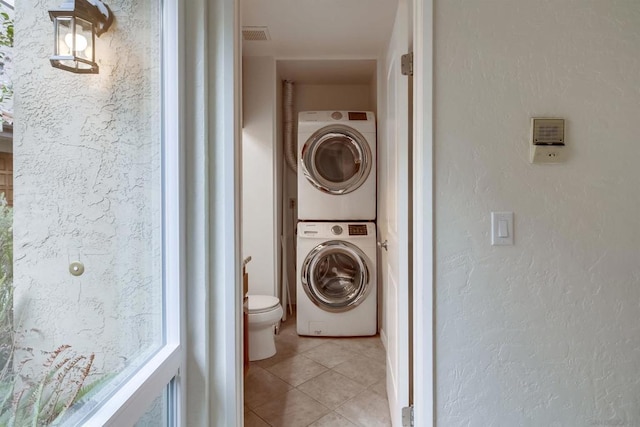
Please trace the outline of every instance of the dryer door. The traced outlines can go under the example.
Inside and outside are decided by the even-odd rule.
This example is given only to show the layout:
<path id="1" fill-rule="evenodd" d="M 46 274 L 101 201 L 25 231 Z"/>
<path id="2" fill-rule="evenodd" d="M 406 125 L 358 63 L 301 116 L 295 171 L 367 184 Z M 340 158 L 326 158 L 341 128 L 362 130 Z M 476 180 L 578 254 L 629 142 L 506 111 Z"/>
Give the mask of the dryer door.
<path id="1" fill-rule="evenodd" d="M 355 129 L 342 125 L 331 125 L 320 129 L 311 136 L 304 145 L 301 152 L 302 168 L 307 180 L 318 189 L 327 193 L 337 195 L 349 193 L 360 187 L 368 177 L 372 166 L 372 155 L 370 146 L 362 134 Z"/>
<path id="2" fill-rule="evenodd" d="M 370 276 L 370 262 L 364 253 L 356 246 L 348 242 L 335 240 L 325 242 L 317 246 L 307 255 L 301 269 L 301 278 L 302 286 L 306 294 L 315 305 L 324 310 L 334 312 L 342 312 L 350 310 L 358 306 L 368 295 L 371 289 Z"/>

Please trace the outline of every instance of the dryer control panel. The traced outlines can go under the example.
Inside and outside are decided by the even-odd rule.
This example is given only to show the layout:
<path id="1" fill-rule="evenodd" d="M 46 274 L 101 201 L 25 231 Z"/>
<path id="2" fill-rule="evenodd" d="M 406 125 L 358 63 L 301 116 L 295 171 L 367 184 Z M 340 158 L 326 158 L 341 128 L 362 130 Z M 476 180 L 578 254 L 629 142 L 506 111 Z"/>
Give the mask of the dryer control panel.
<path id="1" fill-rule="evenodd" d="M 367 113 L 365 112 L 348 112 L 348 114 L 349 120 L 353 121 L 354 120 L 367 120 Z"/>
<path id="2" fill-rule="evenodd" d="M 332 124 L 337 122 L 341 122 L 350 126 L 356 126 L 360 132 L 375 132 L 375 114 L 370 111 L 358 111 L 336 110 L 328 110 L 324 111 L 303 111 L 298 113 L 298 124 L 302 123 L 303 132 L 307 123 L 322 123 L 326 125 Z"/>
<path id="3" fill-rule="evenodd" d="M 351 236 L 365 236 L 368 234 L 367 231 L 367 225 L 363 224 L 359 224 L 355 225 L 353 224 L 349 224 L 348 228 L 350 237 Z"/>

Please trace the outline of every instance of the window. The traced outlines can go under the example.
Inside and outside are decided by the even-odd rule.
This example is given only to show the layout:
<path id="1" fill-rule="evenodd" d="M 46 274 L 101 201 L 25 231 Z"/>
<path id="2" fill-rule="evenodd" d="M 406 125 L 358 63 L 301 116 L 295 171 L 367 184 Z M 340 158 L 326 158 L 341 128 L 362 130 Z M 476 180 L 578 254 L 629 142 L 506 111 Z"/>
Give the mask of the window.
<path id="1" fill-rule="evenodd" d="M 121 0 L 112 6 L 117 26 L 96 41 L 101 70 L 99 75 L 77 75 L 48 67 L 41 54 L 50 50 L 51 29 L 41 24 L 41 4 L 33 0 L 20 0 L 16 2 L 18 35 L 14 53 L 14 86 L 22 101 L 16 109 L 13 153 L 15 206 L 13 213 L 13 262 L 9 321 L 2 324 L 2 333 L 11 337 L 2 354 L 7 376 L 1 380 L 13 388 L 14 397 L 35 392 L 38 397 L 38 426 L 60 420 L 69 425 L 140 425 L 161 419 L 167 425 L 175 425 L 182 360 L 181 329 L 181 205 L 178 71 L 177 0 Z M 33 402 L 23 399 L 24 408 L 2 410 L 4 414 L 33 422 Z"/>

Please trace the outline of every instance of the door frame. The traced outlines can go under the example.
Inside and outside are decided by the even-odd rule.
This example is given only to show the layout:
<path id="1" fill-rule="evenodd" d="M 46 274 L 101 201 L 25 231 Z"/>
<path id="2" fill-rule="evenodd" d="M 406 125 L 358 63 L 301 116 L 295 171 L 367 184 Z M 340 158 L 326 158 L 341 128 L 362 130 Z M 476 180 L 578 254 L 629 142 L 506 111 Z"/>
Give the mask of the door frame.
<path id="1" fill-rule="evenodd" d="M 434 219 L 433 212 L 434 204 L 433 179 L 434 165 L 433 152 L 434 148 L 433 133 L 433 92 L 434 86 L 433 75 L 434 59 L 433 55 L 434 31 L 434 0 L 413 0 L 413 71 L 413 95 L 414 99 L 413 122 L 413 295 L 413 387 L 414 425 L 435 426 L 435 343 L 434 322 L 435 318 L 434 303 L 435 284 L 434 277 Z M 419 335 L 416 331 L 423 331 Z"/>
<path id="2" fill-rule="evenodd" d="M 237 0 L 190 0 L 184 3 L 185 15 L 184 41 L 181 45 L 185 56 L 184 79 L 186 103 L 184 117 L 185 134 L 186 228 L 186 329 L 187 351 L 184 373 L 186 379 L 185 426 L 242 426 L 243 376 L 241 283 L 240 234 L 240 143 L 240 87 L 241 65 L 239 53 L 239 9 Z"/>
<path id="3" fill-rule="evenodd" d="M 214 241 L 209 242 L 212 259 L 211 270 L 207 272 L 212 284 L 210 289 L 218 298 L 209 298 L 204 317 L 209 319 L 211 327 L 205 332 L 208 351 L 203 350 L 209 375 L 206 379 L 209 403 L 201 408 L 209 413 L 203 415 L 215 423 L 224 420 L 225 425 L 241 425 L 243 418 L 242 344 L 241 267 L 239 252 L 240 244 L 240 212 L 239 207 L 241 158 L 239 150 L 240 127 L 241 55 L 238 0 L 214 0 L 208 3 L 208 25 L 203 29 L 209 42 L 207 50 L 211 55 L 207 74 L 210 87 L 204 100 L 211 126 L 209 148 L 210 191 L 208 209 L 212 215 L 207 223 Z M 414 72 L 413 91 L 414 96 L 413 193 L 413 303 L 414 307 L 413 330 L 422 332 L 413 336 L 414 370 L 413 376 L 414 394 L 413 398 L 415 425 L 434 426 L 434 302 L 433 151 L 433 0 L 411 0 L 413 17 Z"/>

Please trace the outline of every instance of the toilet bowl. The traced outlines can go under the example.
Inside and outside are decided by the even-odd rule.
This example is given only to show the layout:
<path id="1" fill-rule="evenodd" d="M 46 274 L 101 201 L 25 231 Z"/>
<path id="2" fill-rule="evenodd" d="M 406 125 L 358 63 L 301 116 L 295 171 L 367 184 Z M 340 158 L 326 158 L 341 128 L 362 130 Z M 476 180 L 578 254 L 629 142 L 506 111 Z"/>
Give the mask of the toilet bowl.
<path id="1" fill-rule="evenodd" d="M 270 357 L 276 354 L 274 330 L 274 326 L 278 324 L 283 314 L 283 310 L 278 299 L 274 296 L 262 295 L 248 295 L 248 309 L 249 361 L 255 361 L 265 359 Z"/>

